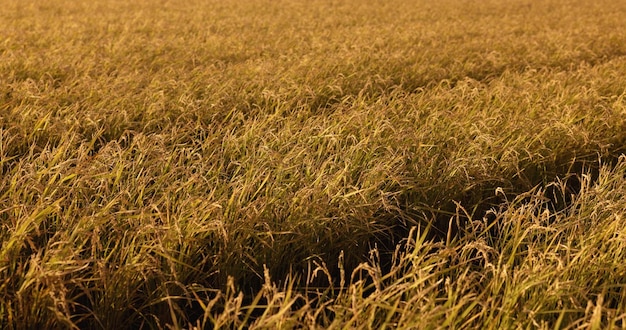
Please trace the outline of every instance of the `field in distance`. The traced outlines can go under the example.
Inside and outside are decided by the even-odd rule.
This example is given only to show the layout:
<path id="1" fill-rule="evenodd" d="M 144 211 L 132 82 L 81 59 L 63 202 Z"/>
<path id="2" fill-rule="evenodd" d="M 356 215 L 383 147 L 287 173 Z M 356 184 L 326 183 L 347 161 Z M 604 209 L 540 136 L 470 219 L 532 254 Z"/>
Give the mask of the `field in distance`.
<path id="1" fill-rule="evenodd" d="M 363 0 L 157 1 L 0 0 L 0 328 L 88 328 L 92 329 L 183 328 L 608 328 L 626 325 L 626 2 L 605 0 L 367 1 Z"/>

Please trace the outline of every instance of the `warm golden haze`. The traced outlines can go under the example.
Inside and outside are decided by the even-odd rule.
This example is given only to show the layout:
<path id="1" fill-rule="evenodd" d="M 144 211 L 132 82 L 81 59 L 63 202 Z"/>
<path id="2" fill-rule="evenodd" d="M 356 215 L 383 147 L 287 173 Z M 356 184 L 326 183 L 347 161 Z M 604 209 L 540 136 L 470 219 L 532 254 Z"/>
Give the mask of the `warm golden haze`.
<path id="1" fill-rule="evenodd" d="M 81 328 L 100 329 L 173 328 L 494 328 L 624 328 L 626 315 L 626 157 L 626 104 L 626 2 L 602 0 L 373 1 L 357 0 L 200 1 L 0 0 L 0 328 Z"/>

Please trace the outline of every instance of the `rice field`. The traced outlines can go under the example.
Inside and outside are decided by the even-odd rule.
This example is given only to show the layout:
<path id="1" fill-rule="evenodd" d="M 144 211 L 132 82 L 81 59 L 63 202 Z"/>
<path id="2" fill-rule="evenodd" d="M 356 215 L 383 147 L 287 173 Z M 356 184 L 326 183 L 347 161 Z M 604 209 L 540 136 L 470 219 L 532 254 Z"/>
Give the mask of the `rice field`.
<path id="1" fill-rule="evenodd" d="M 136 1 L 0 0 L 0 329 L 352 329 L 519 329 L 587 329 L 626 328 L 626 2 L 602 0 L 444 0 L 440 1 L 288 0 L 140 0 Z"/>

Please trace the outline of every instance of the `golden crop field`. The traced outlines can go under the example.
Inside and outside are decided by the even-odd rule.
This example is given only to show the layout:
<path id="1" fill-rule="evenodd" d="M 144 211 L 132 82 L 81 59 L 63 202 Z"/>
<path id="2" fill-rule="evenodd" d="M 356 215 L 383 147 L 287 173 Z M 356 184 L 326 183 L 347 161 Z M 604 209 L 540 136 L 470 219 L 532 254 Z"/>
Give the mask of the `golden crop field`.
<path id="1" fill-rule="evenodd" d="M 293 328 L 370 329 L 413 329 L 626 328 L 626 2 L 610 0 L 183 0 L 92 0 L 0 0 L 0 329 L 288 329 Z"/>

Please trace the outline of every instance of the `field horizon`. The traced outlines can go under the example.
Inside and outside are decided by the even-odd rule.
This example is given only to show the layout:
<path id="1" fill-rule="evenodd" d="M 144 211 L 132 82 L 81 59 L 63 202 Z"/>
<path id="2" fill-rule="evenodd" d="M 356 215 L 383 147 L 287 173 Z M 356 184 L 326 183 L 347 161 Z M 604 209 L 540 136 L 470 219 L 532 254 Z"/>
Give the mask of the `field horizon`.
<path id="1" fill-rule="evenodd" d="M 322 0 L 200 1 L 140 0 L 136 1 L 0 0 L 0 329 L 67 329 L 358 328 L 489 328 L 593 329 L 626 327 L 626 26 L 626 3 L 607 1 L 542 0 L 346 1 Z"/>

